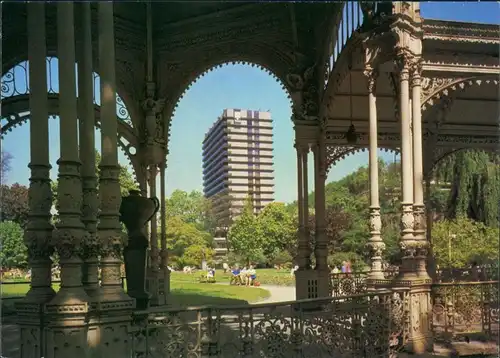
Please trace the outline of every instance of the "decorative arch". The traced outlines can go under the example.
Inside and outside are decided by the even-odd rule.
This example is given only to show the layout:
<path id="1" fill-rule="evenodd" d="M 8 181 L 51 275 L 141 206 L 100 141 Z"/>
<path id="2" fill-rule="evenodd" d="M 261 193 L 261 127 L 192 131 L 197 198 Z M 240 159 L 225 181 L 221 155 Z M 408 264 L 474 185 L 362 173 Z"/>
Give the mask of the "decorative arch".
<path id="1" fill-rule="evenodd" d="M 279 75 L 268 66 L 258 61 L 236 60 L 222 60 L 204 66 L 198 72 L 193 75 L 188 77 L 187 81 L 187 85 L 174 100 L 174 104 L 171 113 L 171 118 L 173 118 L 180 102 L 191 87 L 200 79 L 210 72 L 219 68 L 230 65 L 247 65 L 252 67 L 256 67 L 265 72 L 275 79 L 277 83 L 281 83 L 281 87 L 285 92 L 292 108 L 293 104 L 291 93 L 292 91 L 286 77 L 284 78 Z"/>
<path id="2" fill-rule="evenodd" d="M 454 77 L 447 78 L 443 77 L 430 78 L 426 77 L 422 78 L 422 111 L 424 111 L 431 107 L 437 102 L 444 97 L 451 96 L 452 92 L 462 91 L 471 86 L 479 86 L 483 84 L 488 84 L 492 83 L 498 86 L 499 82 L 498 75 L 483 75 L 485 76 L 462 77 L 458 78 Z"/>
<path id="3" fill-rule="evenodd" d="M 327 158 L 326 162 L 327 166 L 327 174 L 333 166 L 341 160 L 345 159 L 347 157 L 355 154 L 361 152 L 368 150 L 368 148 L 364 147 L 341 146 L 333 145 L 327 145 L 326 150 L 326 156 Z M 386 147 L 378 147 L 387 152 L 394 152 L 395 154 L 399 154 L 399 150 L 397 149 Z"/>
<path id="4" fill-rule="evenodd" d="M 30 118 L 29 93 L 29 84 L 28 61 L 23 61 L 12 67 L 2 78 L 1 88 L 2 110 L 0 134 L 0 139 L 13 129 L 26 123 Z M 129 113 L 121 97 L 117 95 L 117 105 L 118 143 L 120 148 L 124 153 L 128 160 L 129 164 L 133 170 L 134 177 L 139 183 L 139 164 L 136 157 L 138 145 L 138 140 L 130 118 Z M 50 56 L 47 60 L 48 102 L 49 118 L 54 118 L 59 115 L 59 93 L 58 83 L 53 75 L 55 66 L 57 69 L 57 63 L 52 62 L 55 58 Z M 99 88 L 99 76 L 93 72 L 94 86 L 94 95 L 95 127 L 100 129 L 100 97 L 97 93 L 96 88 Z"/>

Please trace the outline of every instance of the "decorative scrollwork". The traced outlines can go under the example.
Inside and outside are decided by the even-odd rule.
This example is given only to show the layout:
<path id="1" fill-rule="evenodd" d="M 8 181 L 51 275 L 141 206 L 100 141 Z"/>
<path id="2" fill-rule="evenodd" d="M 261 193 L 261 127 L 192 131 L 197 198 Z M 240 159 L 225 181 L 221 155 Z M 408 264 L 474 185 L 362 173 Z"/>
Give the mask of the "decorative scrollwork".
<path id="1" fill-rule="evenodd" d="M 403 345 L 391 343 L 391 337 L 400 336 L 405 322 L 406 310 L 398 310 L 398 305 L 393 303 L 392 293 L 382 293 L 311 300 L 306 302 L 284 303 L 242 308 L 209 308 L 194 310 L 169 310 L 152 314 L 146 323 L 138 322 L 133 325 L 130 333 L 133 354 L 138 356 L 159 355 L 182 357 L 200 357 L 210 355 L 224 357 L 248 356 L 283 357 L 297 354 L 304 357 L 349 356 L 355 357 L 359 356 L 382 357 L 390 350 L 397 351 Z M 403 324 L 394 328 L 393 321 L 399 320 Z"/>
<path id="2" fill-rule="evenodd" d="M 9 70 L 2 76 L 1 83 L 1 99 L 29 94 L 29 76 L 28 78 L 29 65 L 29 61 L 24 61 L 17 64 Z M 58 76 L 58 58 L 54 57 L 47 57 L 47 92 L 50 94 L 55 94 L 59 93 Z M 127 109 L 123 100 L 118 94 L 116 98 L 117 114 L 117 118 L 127 123 L 128 125 L 133 126 L 128 109 Z M 94 104 L 100 105 L 100 78 L 98 74 L 93 71 L 93 82 Z"/>

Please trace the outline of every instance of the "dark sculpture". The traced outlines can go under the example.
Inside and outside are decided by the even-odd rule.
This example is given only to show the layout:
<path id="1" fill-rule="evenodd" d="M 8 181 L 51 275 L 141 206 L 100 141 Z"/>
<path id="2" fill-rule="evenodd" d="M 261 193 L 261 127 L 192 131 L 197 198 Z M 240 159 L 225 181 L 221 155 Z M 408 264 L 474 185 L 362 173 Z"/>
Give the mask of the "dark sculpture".
<path id="1" fill-rule="evenodd" d="M 139 190 L 130 190 L 128 196 L 122 198 L 122 202 L 120 208 L 120 220 L 126 226 L 128 233 L 128 244 L 124 250 L 124 256 L 128 295 L 136 299 L 136 307 L 139 309 L 146 309 L 148 305 L 150 297 L 149 293 L 145 289 L 146 278 L 147 252 L 149 241 L 144 231 L 145 226 L 159 210 L 160 204 L 157 197 L 148 198 L 142 197 Z"/>

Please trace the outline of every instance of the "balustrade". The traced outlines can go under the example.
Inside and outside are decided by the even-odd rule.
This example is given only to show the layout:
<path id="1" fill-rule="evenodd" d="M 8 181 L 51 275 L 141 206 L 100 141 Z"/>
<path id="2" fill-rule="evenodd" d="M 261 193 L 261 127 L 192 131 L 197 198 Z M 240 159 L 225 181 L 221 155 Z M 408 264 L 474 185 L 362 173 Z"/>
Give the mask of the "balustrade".
<path id="1" fill-rule="evenodd" d="M 459 340 L 463 338 L 469 342 L 476 338 L 483 341 L 496 341 L 498 345 L 499 329 L 499 281 L 486 281 L 481 282 L 441 283 L 432 285 L 432 310 L 433 316 L 432 323 L 432 327 L 434 334 L 434 339 L 439 342 L 442 341 L 448 343 Z"/>
<path id="2" fill-rule="evenodd" d="M 212 308 L 198 308 L 182 310 L 174 310 L 138 315 L 131 333 L 132 353 L 133 357 L 263 357 L 284 357 L 288 356 L 313 357 L 394 357 L 403 346 L 403 328 L 405 311 L 405 293 L 381 292 L 376 294 L 345 296 L 339 298 L 317 299 L 289 302 L 238 307 Z"/>

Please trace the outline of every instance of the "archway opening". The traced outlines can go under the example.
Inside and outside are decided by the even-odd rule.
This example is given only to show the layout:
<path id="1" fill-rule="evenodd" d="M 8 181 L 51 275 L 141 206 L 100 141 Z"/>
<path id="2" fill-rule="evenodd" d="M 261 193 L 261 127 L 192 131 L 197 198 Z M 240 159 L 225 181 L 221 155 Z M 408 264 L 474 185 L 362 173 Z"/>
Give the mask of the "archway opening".
<path id="1" fill-rule="evenodd" d="M 266 249 L 261 247 L 249 257 L 244 258 L 240 249 L 234 247 L 227 251 L 231 238 L 229 232 L 236 219 L 244 209 L 247 198 L 251 198 L 254 213 L 259 217 L 272 201 L 283 213 L 287 205 L 295 200 L 297 195 L 296 170 L 296 155 L 293 147 L 294 137 L 291 102 L 281 80 L 261 67 L 246 63 L 233 63 L 214 67 L 197 77 L 182 96 L 171 122 L 166 180 L 167 192 L 167 220 L 180 226 L 179 218 L 186 224 L 196 227 L 207 237 L 206 244 L 211 249 L 208 264 L 238 264 L 242 267 L 246 265 L 248 260 L 259 266 L 271 266 L 273 261 L 266 258 Z M 202 266 L 184 249 L 178 248 L 171 255 L 171 263 L 179 268 L 183 266 Z M 187 207 L 206 205 L 205 217 L 192 218 L 187 211 L 179 209 L 180 205 Z M 168 233 L 168 240 L 174 241 L 173 236 Z M 291 236 L 288 241 L 297 241 Z M 167 229 L 175 226 L 167 224 Z M 176 285 L 174 277 L 171 284 Z"/>

